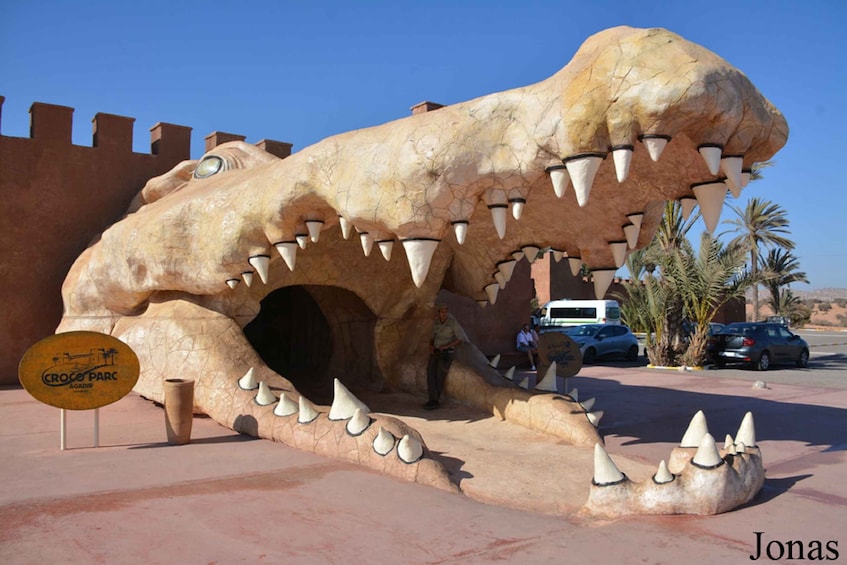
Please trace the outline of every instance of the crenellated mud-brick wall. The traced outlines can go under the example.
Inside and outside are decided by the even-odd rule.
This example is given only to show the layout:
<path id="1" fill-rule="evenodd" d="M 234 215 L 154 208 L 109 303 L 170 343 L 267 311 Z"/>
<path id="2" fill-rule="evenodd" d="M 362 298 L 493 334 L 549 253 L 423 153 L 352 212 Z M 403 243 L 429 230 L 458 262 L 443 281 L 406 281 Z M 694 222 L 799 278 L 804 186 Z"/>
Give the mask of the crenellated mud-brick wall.
<path id="1" fill-rule="evenodd" d="M 190 127 L 157 122 L 151 129 L 151 150 L 148 155 L 132 151 L 134 118 L 102 113 L 94 115 L 92 147 L 72 145 L 73 108 L 36 102 L 30 108 L 30 136 L 26 138 L 0 136 L 0 191 L 3 201 L 0 211 L 0 245 L 3 251 L 0 261 L 0 352 L 0 385 L 17 384 L 18 363 L 25 351 L 35 342 L 53 333 L 62 314 L 61 284 L 72 263 L 94 238 L 124 213 L 133 197 L 150 178 L 166 172 L 182 161 L 190 158 Z M 256 145 L 280 157 L 290 155 L 291 144 L 263 139 Z M 216 132 L 206 137 L 206 150 L 226 141 L 245 138 L 231 134 Z M 5 97 L 0 96 L 0 118 Z"/>

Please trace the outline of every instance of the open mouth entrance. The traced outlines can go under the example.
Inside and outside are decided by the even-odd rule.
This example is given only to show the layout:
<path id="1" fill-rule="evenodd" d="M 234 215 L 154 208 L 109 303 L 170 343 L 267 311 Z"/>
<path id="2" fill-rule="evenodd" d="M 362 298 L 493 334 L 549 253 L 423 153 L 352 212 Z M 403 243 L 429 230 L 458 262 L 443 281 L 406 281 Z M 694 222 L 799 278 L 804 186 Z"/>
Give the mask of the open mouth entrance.
<path id="1" fill-rule="evenodd" d="M 301 393 L 314 402 L 325 404 L 331 403 L 333 394 L 333 379 L 338 378 L 348 389 L 380 390 L 383 380 L 375 358 L 374 334 L 377 318 L 359 297 L 350 291 L 336 287 L 308 285 L 284 287 L 274 291 L 262 300 L 259 315 L 244 328 L 245 335 L 252 346 L 269 367 L 290 381 Z"/>

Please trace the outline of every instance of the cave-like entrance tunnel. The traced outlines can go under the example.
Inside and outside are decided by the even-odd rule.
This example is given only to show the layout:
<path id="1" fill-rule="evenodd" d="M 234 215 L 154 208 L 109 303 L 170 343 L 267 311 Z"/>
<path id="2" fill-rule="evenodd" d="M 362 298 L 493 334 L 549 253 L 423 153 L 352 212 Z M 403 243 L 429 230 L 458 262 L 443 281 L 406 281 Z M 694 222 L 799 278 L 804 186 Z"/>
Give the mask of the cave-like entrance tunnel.
<path id="1" fill-rule="evenodd" d="M 337 287 L 308 285 L 284 287 L 274 291 L 262 300 L 259 315 L 243 329 L 251 345 L 270 368 L 287 379 L 310 400 L 323 404 L 332 403 L 333 379 L 337 378 L 351 390 L 380 390 L 384 381 L 376 362 L 374 338 L 377 317 L 355 293 Z"/>

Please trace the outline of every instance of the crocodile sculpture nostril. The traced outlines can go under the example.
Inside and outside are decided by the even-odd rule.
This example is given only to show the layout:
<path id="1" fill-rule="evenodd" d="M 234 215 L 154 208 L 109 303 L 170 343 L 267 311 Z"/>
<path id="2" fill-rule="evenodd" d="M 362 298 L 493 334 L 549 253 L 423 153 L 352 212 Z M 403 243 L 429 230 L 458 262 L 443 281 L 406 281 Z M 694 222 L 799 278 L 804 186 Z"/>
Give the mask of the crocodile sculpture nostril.
<path id="1" fill-rule="evenodd" d="M 786 142 L 788 131 L 784 118 L 741 73 L 717 56 L 665 30 L 618 27 L 589 37 L 568 65 L 547 80 L 370 128 L 331 137 L 281 160 L 241 141 L 222 144 L 193 164 L 182 163 L 170 173 L 149 181 L 121 220 L 112 225 L 73 265 L 62 288 L 66 312 L 57 331 L 84 329 L 115 335 L 132 346 L 141 360 L 142 373 L 135 390 L 150 399 L 161 400 L 162 381 L 175 373 L 195 379 L 195 409 L 234 429 L 369 466 L 400 477 L 459 491 L 417 431 L 391 415 L 373 414 L 346 387 L 423 391 L 432 306 L 440 288 L 492 305 L 507 288 L 516 264 L 547 248 L 577 271 L 587 264 L 595 274 L 596 293 L 601 296 L 628 252 L 652 239 L 667 199 L 686 199 L 699 206 L 713 228 L 728 188 L 737 196 L 753 164 L 771 158 Z M 476 351 L 476 362 L 453 364 L 446 391 L 454 398 L 489 410 L 508 421 L 547 433 L 587 449 L 602 443 L 597 427 L 604 412 L 555 392 L 554 377 L 541 382 L 548 391 L 528 391 L 505 379 Z M 335 345 L 320 352 L 323 372 L 338 378 L 332 408 L 319 405 L 293 376 L 274 371 L 245 337 L 245 328 L 259 315 L 263 299 L 276 291 L 295 287 L 308 293 L 327 320 L 327 338 Z M 711 508 L 722 511 L 760 488 L 761 462 L 749 424 L 718 462 L 708 444 L 697 457 L 673 456 L 656 474 L 652 485 L 684 485 L 686 474 L 735 472 L 739 479 L 709 479 Z M 625 476 L 607 488 L 627 490 L 615 513 L 661 511 L 638 502 Z M 729 484 L 740 487 L 742 495 L 726 495 Z"/>

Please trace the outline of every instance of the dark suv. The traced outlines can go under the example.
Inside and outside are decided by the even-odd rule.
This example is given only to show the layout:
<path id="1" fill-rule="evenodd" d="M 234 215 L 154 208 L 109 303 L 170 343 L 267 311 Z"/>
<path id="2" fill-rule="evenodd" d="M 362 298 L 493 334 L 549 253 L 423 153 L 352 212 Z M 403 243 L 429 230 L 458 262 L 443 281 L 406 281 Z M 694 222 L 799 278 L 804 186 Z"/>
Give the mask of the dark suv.
<path id="1" fill-rule="evenodd" d="M 783 363 L 792 363 L 799 367 L 808 367 L 809 351 L 807 342 L 781 324 L 762 322 L 730 323 L 710 339 L 709 354 L 719 367 L 733 363 L 742 363 L 750 365 L 761 371 L 767 370 L 772 364 Z"/>

